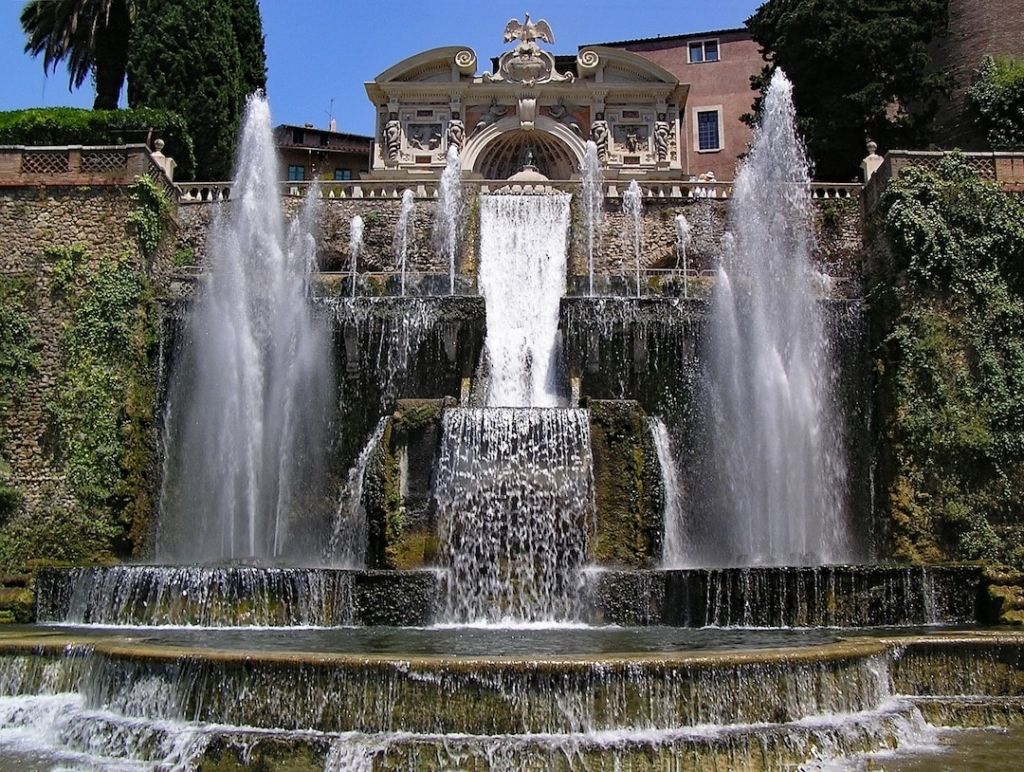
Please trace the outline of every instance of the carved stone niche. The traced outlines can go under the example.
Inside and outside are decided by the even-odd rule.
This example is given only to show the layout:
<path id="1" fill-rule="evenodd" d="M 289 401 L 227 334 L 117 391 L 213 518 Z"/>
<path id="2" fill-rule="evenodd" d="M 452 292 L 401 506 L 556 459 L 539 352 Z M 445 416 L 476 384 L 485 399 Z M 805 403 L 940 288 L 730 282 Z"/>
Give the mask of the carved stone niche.
<path id="1" fill-rule="evenodd" d="M 613 125 L 613 137 L 615 150 L 620 153 L 636 155 L 650 155 L 650 130 L 646 124 L 620 124 Z"/>
<path id="2" fill-rule="evenodd" d="M 444 134 L 446 125 L 450 118 L 450 110 L 446 108 L 438 108 L 431 106 L 416 106 L 403 108 L 400 114 L 403 131 L 401 161 L 408 163 L 422 162 L 428 156 L 431 163 L 444 161 Z"/>

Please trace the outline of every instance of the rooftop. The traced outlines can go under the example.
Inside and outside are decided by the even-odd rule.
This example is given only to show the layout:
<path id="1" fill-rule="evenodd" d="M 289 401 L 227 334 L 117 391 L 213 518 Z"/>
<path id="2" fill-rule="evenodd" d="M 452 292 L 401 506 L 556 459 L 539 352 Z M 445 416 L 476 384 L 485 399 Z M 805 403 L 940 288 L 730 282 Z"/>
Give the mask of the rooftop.
<path id="1" fill-rule="evenodd" d="M 592 46 L 600 46 L 615 47 L 639 43 L 681 40 L 735 33 L 741 33 L 750 34 L 748 28 L 744 27 L 727 28 L 707 31 L 702 31 L 671 35 L 607 42 L 597 42 L 580 45 L 580 49 Z"/>

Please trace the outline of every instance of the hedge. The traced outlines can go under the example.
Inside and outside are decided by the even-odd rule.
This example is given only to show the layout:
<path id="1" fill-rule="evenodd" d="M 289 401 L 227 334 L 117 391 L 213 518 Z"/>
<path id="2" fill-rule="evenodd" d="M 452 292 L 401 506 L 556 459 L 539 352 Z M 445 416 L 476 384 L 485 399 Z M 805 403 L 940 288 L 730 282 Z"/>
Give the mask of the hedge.
<path id="1" fill-rule="evenodd" d="M 153 139 L 162 138 L 166 144 L 163 152 L 177 161 L 177 175 L 184 180 L 192 179 L 195 167 L 193 142 L 184 119 L 176 113 L 163 109 L 141 108 L 108 111 L 58 107 L 0 112 L 0 145 L 108 145 L 145 142 L 149 131 L 153 131 Z"/>

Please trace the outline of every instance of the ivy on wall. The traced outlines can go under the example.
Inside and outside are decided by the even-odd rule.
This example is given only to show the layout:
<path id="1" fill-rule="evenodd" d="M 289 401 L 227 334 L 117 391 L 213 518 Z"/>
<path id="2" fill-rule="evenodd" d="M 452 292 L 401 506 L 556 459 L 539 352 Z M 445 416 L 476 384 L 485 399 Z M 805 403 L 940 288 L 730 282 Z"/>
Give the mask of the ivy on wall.
<path id="1" fill-rule="evenodd" d="M 93 514 L 99 533 L 109 537 L 111 552 L 128 555 L 148 524 L 150 491 L 147 483 L 151 461 L 150 433 L 153 415 L 153 382 L 148 356 L 156 336 L 154 304 L 147 277 L 129 256 L 91 258 L 78 247 L 49 253 L 54 262 L 52 290 L 68 308 L 71 320 L 62 336 L 60 370 L 47 409 L 54 439 L 54 454 L 79 505 Z"/>
<path id="2" fill-rule="evenodd" d="M 1024 567 L 1024 199 L 1002 193 L 997 185 L 981 180 L 961 155 L 948 155 L 935 170 L 912 168 L 891 184 L 883 196 L 874 226 L 884 232 L 889 253 L 874 277 L 870 293 L 876 319 L 876 364 L 880 386 L 880 471 L 889 520 L 890 551 L 897 557 L 919 561 L 962 559 L 1000 560 Z"/>
<path id="3" fill-rule="evenodd" d="M 16 406 L 31 378 L 39 368 L 40 360 L 37 341 L 32 333 L 27 301 L 32 284 L 31 279 L 5 276 L 0 278 L 0 523 L 5 522 L 20 506 L 22 498 L 20 491 L 10 482 L 11 470 L 5 458 L 5 446 L 4 420 Z"/>

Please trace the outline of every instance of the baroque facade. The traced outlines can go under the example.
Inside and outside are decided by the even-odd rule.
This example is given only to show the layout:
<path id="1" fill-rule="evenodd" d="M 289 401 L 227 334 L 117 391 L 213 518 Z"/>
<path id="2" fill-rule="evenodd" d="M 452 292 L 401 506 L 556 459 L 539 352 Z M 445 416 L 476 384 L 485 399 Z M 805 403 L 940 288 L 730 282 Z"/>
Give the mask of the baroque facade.
<path id="1" fill-rule="evenodd" d="M 453 146 L 468 177 L 503 180 L 528 166 L 552 180 L 577 177 L 588 139 L 596 143 L 606 179 L 677 179 L 686 172 L 686 149 L 680 137 L 688 87 L 666 69 L 633 52 L 602 46 L 583 47 L 575 58 L 552 56 L 539 42 L 554 43 L 554 35 L 546 21 L 531 22 L 528 15 L 523 23 L 513 20 L 506 26 L 505 41 L 515 45 L 497 59 L 493 71 L 478 73 L 477 54 L 469 48 L 456 46 L 430 49 L 401 61 L 366 84 L 367 94 L 377 110 L 377 139 L 370 178 L 397 179 L 436 175 Z"/>

